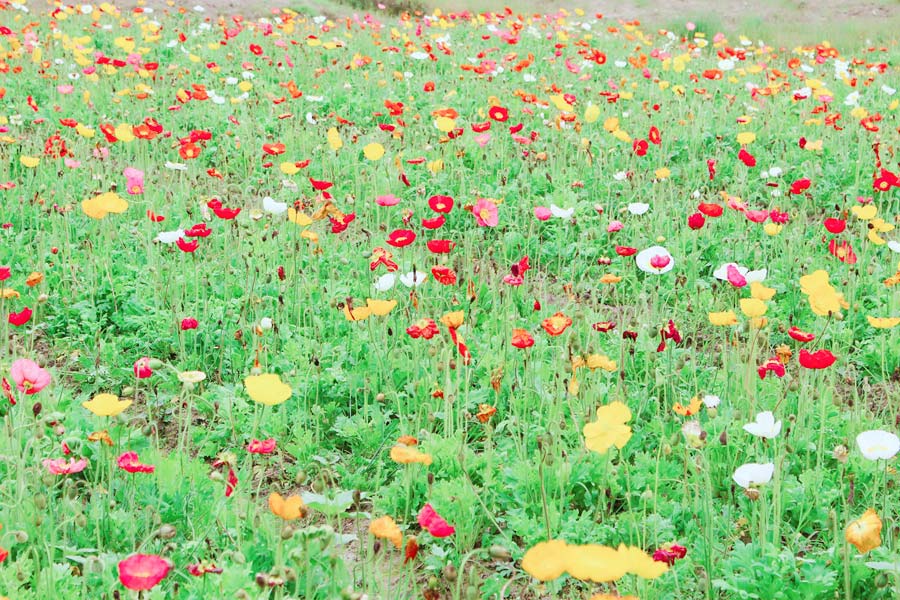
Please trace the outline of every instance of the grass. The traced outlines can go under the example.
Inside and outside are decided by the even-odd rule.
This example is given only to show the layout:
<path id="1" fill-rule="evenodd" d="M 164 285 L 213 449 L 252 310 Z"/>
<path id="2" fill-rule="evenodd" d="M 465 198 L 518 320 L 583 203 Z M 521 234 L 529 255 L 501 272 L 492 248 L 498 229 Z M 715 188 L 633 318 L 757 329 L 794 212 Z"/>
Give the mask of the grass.
<path id="1" fill-rule="evenodd" d="M 606 598 L 894 598 L 898 593 L 895 447 L 898 391 L 897 212 L 898 76 L 896 43 L 861 24 L 831 50 L 784 26 L 767 46 L 755 44 L 772 22 L 746 22 L 746 46 L 714 16 L 691 18 L 702 38 L 672 20 L 672 33 L 582 15 L 328 19 L 286 12 L 277 20 L 222 21 L 192 12 L 147 15 L 33 10 L 29 14 L 3 9 L 0 192 L 0 376 L 7 380 L 0 441 L 0 594 L 17 599 L 70 598 Z"/>

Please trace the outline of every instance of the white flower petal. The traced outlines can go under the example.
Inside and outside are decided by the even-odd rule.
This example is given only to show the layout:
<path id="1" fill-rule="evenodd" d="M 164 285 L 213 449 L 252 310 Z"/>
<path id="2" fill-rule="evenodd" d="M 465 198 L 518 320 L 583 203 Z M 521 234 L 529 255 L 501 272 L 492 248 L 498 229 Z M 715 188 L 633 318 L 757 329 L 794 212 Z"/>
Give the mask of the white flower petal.
<path id="1" fill-rule="evenodd" d="M 733 480 L 744 489 L 754 486 L 767 484 L 771 479 L 774 473 L 774 463 L 767 463 L 763 464 L 753 463 L 747 463 L 737 468 L 733 475 Z"/>
<path id="2" fill-rule="evenodd" d="M 276 201 L 272 198 L 267 196 L 263 198 L 263 208 L 266 212 L 277 215 L 283 213 L 287 211 L 288 207 L 287 203 L 279 202 Z"/>
<path id="3" fill-rule="evenodd" d="M 375 289 L 378 291 L 384 292 L 389 290 L 394 287 L 396 280 L 396 275 L 393 273 L 387 273 L 378 278 L 374 285 Z"/>
<path id="4" fill-rule="evenodd" d="M 161 232 L 156 236 L 155 241 L 165 244 L 170 244 L 174 243 L 185 235 L 185 231 L 182 229 L 177 230 L 165 232 Z"/>
<path id="5" fill-rule="evenodd" d="M 559 207 L 554 204 L 551 204 L 550 207 L 551 214 L 555 217 L 566 219 L 571 218 L 574 213 L 574 208 L 563 209 Z"/>
<path id="6" fill-rule="evenodd" d="M 894 457 L 900 450 L 900 438 L 893 433 L 882 430 L 869 430 L 859 434 L 856 439 L 857 445 L 862 453 L 867 459 L 874 460 L 882 459 L 887 460 Z"/>
<path id="7" fill-rule="evenodd" d="M 646 213 L 650 209 L 650 205 L 646 203 L 635 202 L 628 204 L 627 208 L 630 213 L 634 215 L 642 215 Z"/>

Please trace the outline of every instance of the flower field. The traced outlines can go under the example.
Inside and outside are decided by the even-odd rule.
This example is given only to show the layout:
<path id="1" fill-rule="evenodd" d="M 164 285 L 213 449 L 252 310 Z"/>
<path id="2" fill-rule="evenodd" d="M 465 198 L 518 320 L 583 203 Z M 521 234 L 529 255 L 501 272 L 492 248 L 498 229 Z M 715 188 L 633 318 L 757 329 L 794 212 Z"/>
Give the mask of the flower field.
<path id="1" fill-rule="evenodd" d="M 686 22 L 673 31 L 575 9 L 543 14 L 376 11 L 338 18 L 273 7 L 265 17 L 220 15 L 194 8 L 0 2 L 0 458 L 0 597 L 16 600 L 56 598 L 315 599 L 889 599 L 900 595 L 900 496 L 897 466 L 900 414 L 900 80 L 898 39 L 873 39 L 845 48 L 823 41 L 784 47 Z"/>

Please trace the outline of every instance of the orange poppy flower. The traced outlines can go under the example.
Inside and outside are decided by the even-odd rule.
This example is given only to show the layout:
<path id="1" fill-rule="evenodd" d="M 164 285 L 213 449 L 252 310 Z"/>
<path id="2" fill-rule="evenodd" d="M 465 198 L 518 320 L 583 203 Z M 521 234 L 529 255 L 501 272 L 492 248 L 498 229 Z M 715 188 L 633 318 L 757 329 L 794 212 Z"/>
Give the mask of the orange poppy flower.
<path id="1" fill-rule="evenodd" d="M 680 403 L 675 403 L 672 410 L 677 414 L 683 416 L 691 416 L 697 414 L 703 405 L 702 400 L 696 396 L 691 399 L 689 404 L 685 406 Z"/>
<path id="2" fill-rule="evenodd" d="M 563 313 L 561 312 L 557 312 L 552 316 L 544 320 L 542 324 L 543 329 L 551 336 L 557 336 L 563 333 L 568 327 L 572 325 L 572 320 Z"/>
<path id="3" fill-rule="evenodd" d="M 306 509 L 300 496 L 298 495 L 293 495 L 286 498 L 282 497 L 279 493 L 274 492 L 269 495 L 268 502 L 271 512 L 277 516 L 287 521 L 301 518 L 306 515 Z"/>

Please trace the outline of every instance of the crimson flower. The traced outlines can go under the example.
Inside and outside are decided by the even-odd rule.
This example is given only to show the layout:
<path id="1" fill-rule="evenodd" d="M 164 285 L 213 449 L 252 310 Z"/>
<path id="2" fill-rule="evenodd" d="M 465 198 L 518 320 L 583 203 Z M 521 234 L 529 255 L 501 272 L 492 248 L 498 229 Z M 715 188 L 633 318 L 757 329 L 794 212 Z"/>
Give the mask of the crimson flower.
<path id="1" fill-rule="evenodd" d="M 492 120 L 500 122 L 504 122 L 508 120 L 508 111 L 505 107 L 499 106 L 493 106 L 488 110 L 488 115 Z"/>
<path id="2" fill-rule="evenodd" d="M 426 339 L 430 339 L 439 333 L 439 330 L 435 321 L 429 318 L 425 318 L 418 321 L 406 329 L 407 334 L 414 339 L 422 338 Z"/>
<path id="3" fill-rule="evenodd" d="M 670 319 L 665 327 L 660 330 L 661 340 L 656 351 L 661 353 L 666 347 L 666 340 L 671 340 L 676 344 L 681 343 L 683 338 L 672 320 Z"/>
<path id="4" fill-rule="evenodd" d="M 310 183 L 316 191 L 324 191 L 332 187 L 333 183 L 328 181 L 320 180 L 316 180 L 312 178 L 309 178 Z"/>
<path id="5" fill-rule="evenodd" d="M 799 362 L 802 367 L 810 369 L 824 369 L 829 367 L 836 361 L 836 357 L 828 350 L 822 349 L 815 352 L 810 352 L 804 348 L 799 351 Z"/>
<path id="6" fill-rule="evenodd" d="M 138 458 L 138 454 L 132 451 L 128 451 L 120 455 L 117 460 L 118 467 L 132 474 L 137 473 L 153 473 L 155 470 L 155 466 L 141 463 Z"/>
<path id="7" fill-rule="evenodd" d="M 756 166 L 756 160 L 754 156 L 748 152 L 745 148 L 741 148 L 738 154 L 739 160 L 746 166 L 751 168 Z"/>
<path id="8" fill-rule="evenodd" d="M 828 248 L 830 253 L 838 259 L 838 260 L 847 264 L 855 264 L 857 261 L 857 257 L 849 241 L 845 240 L 839 244 L 835 238 L 832 238 L 829 243 Z"/>
<path id="9" fill-rule="evenodd" d="M 624 246 L 616 246 L 615 249 L 616 253 L 620 256 L 626 257 L 631 256 L 637 253 L 637 248 Z"/>
<path id="10" fill-rule="evenodd" d="M 189 229 L 185 231 L 184 237 L 204 238 L 209 236 L 213 231 L 207 227 L 206 223 L 198 223 Z"/>
<path id="11" fill-rule="evenodd" d="M 444 266 L 434 266 L 431 270 L 433 276 L 438 283 L 445 285 L 452 285 L 458 280 L 455 272 L 452 268 Z"/>
<path id="12" fill-rule="evenodd" d="M 592 324 L 592 329 L 598 332 L 605 333 L 615 329 L 617 323 L 610 321 L 603 321 Z"/>
<path id="13" fill-rule="evenodd" d="M 655 126 L 651 126 L 648 133 L 648 137 L 651 143 L 655 145 L 661 144 L 661 135 L 659 129 Z"/>
<path id="14" fill-rule="evenodd" d="M 769 372 L 773 372 L 778 378 L 784 377 L 785 373 L 785 367 L 777 357 L 775 358 L 771 358 L 757 368 L 760 379 L 764 379 Z"/>
<path id="15" fill-rule="evenodd" d="M 455 533 L 455 528 L 447 523 L 433 508 L 430 504 L 425 504 L 418 514 L 417 519 L 420 526 L 428 531 L 433 536 L 439 538 L 447 537 Z"/>
<path id="16" fill-rule="evenodd" d="M 275 451 L 276 445 L 276 440 L 273 438 L 269 438 L 265 440 L 261 440 L 253 439 L 248 443 L 247 450 L 249 453 L 258 454 L 269 454 Z"/>
<path id="17" fill-rule="evenodd" d="M 214 214 L 219 218 L 225 220 L 229 220 L 233 219 L 241 212 L 241 208 L 225 208 L 220 200 L 216 198 L 212 198 L 207 204 L 208 207 L 213 210 Z"/>
<path id="18" fill-rule="evenodd" d="M 404 247 L 414 242 L 416 235 L 413 230 L 398 229 L 391 232 L 387 240 L 388 244 L 395 247 Z"/>
<path id="19" fill-rule="evenodd" d="M 815 334 L 810 333 L 802 330 L 795 326 L 792 326 L 788 331 L 788 335 L 793 339 L 802 343 L 807 343 L 815 339 Z"/>
<path id="20" fill-rule="evenodd" d="M 448 253 L 454 249 L 456 245 L 456 243 L 450 240 L 429 240 L 427 243 L 427 248 L 433 253 L 439 254 L 444 253 Z"/>
<path id="21" fill-rule="evenodd" d="M 846 221 L 841 219 L 833 218 L 829 218 L 824 220 L 824 225 L 827 230 L 828 231 L 833 234 L 838 234 L 844 231 L 846 227 Z"/>
<path id="22" fill-rule="evenodd" d="M 157 555 L 134 554 L 118 563 L 119 581 L 128 589 L 136 591 L 143 591 L 152 589 L 167 576 L 172 567 L 171 562 Z"/>
<path id="23" fill-rule="evenodd" d="M 695 230 L 699 230 L 704 226 L 705 222 L 705 218 L 701 212 L 697 212 L 689 215 L 687 222 L 690 229 Z"/>
<path id="24" fill-rule="evenodd" d="M 716 174 L 716 159 L 707 159 L 707 165 L 709 176 L 710 181 L 712 181 Z"/>
<path id="25" fill-rule="evenodd" d="M 333 217 L 329 217 L 331 225 L 331 231 L 334 235 L 345 231 L 351 222 L 354 221 L 356 217 L 355 213 L 344 214 L 339 220 Z"/>
<path id="26" fill-rule="evenodd" d="M 668 543 L 670 544 L 665 544 L 655 551 L 652 557 L 654 561 L 663 562 L 670 566 L 674 565 L 676 560 L 684 558 L 687 552 L 686 548 L 675 543 Z"/>
<path id="27" fill-rule="evenodd" d="M 142 379 L 152 377 L 153 372 L 150 366 L 150 358 L 145 356 L 138 359 L 133 365 L 133 369 L 136 379 Z"/>
<path id="28" fill-rule="evenodd" d="M 452 197 L 444 195 L 435 195 L 430 197 L 428 201 L 429 206 L 434 212 L 441 213 L 450 213 L 454 205 L 454 200 Z"/>
<path id="29" fill-rule="evenodd" d="M 199 325 L 198 321 L 194 318 L 189 317 L 182 319 L 180 326 L 182 331 L 197 329 Z"/>
<path id="30" fill-rule="evenodd" d="M 642 139 L 635 139 L 632 144 L 633 144 L 633 151 L 636 155 L 641 157 L 645 156 L 648 150 L 649 146 L 647 141 Z"/>
<path id="31" fill-rule="evenodd" d="M 530 347 L 534 345 L 534 338 L 527 330 L 517 328 L 512 331 L 512 345 L 517 348 L 522 349 Z"/>
<path id="32" fill-rule="evenodd" d="M 186 253 L 192 253 L 198 248 L 199 244 L 199 240 L 195 239 L 188 242 L 183 237 L 176 240 L 176 244 L 178 248 L 182 251 Z"/>
<path id="33" fill-rule="evenodd" d="M 11 270 L 9 266 L 0 266 L 0 281 L 3 281 L 10 278 L 11 276 Z"/>
<path id="34" fill-rule="evenodd" d="M 443 226 L 446 222 L 446 218 L 442 215 L 438 215 L 438 216 L 428 219 L 423 218 L 421 221 L 422 227 L 426 229 L 437 229 Z"/>
<path id="35" fill-rule="evenodd" d="M 809 188 L 811 185 L 811 181 L 806 178 L 802 178 L 792 182 L 789 193 L 793 195 L 798 195 Z"/>
<path id="36" fill-rule="evenodd" d="M 8 316 L 8 321 L 11 325 L 19 327 L 27 323 L 31 318 L 33 312 L 30 308 L 26 307 L 18 313 L 11 312 Z"/>

